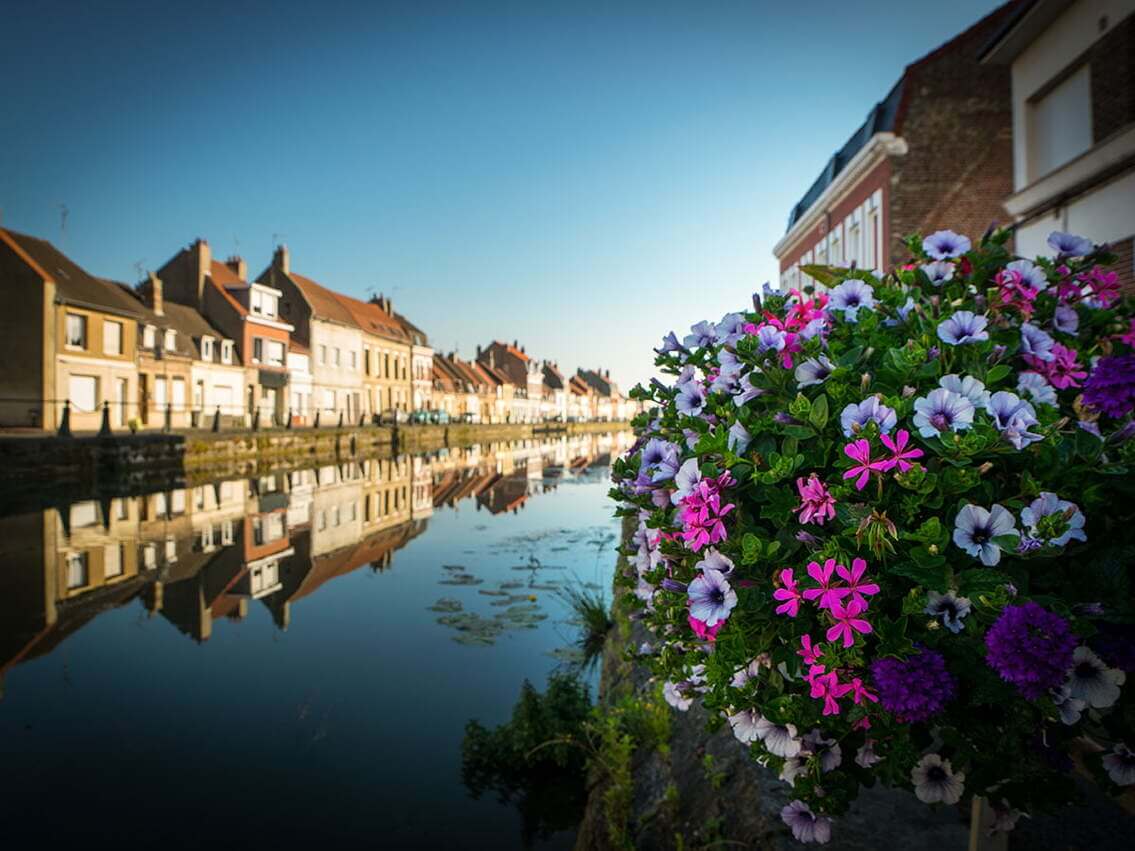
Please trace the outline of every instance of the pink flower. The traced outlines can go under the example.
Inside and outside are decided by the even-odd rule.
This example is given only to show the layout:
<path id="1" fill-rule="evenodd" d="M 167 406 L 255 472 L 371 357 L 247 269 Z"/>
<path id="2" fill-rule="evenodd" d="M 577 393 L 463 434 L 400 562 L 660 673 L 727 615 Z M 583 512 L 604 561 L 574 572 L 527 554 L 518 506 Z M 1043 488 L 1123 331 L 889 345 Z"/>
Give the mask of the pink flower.
<path id="1" fill-rule="evenodd" d="M 837 699 L 841 686 L 838 680 L 838 675 L 836 671 L 825 672 L 824 666 L 812 665 L 805 678 L 811 685 L 811 697 L 815 699 L 824 699 L 823 716 L 839 714 L 840 708 Z"/>
<path id="2" fill-rule="evenodd" d="M 890 470 L 897 466 L 900 472 L 906 472 L 914 466 L 907 460 L 923 457 L 923 451 L 917 448 L 907 449 L 910 437 L 909 432 L 900 428 L 896 433 L 894 438 L 887 434 L 881 434 L 880 439 L 884 446 L 892 452 L 892 457 L 885 461 L 885 469 Z"/>
<path id="3" fill-rule="evenodd" d="M 796 617 L 799 611 L 801 596 L 793 576 L 794 572 L 790 567 L 780 571 L 779 580 L 784 586 L 775 590 L 773 596 L 775 600 L 783 601 L 781 605 L 776 608 L 776 614 L 786 614 L 790 617 Z"/>
<path id="4" fill-rule="evenodd" d="M 1080 274 L 1077 279 L 1088 286 L 1090 297 L 1097 299 L 1104 308 L 1110 307 L 1112 303 L 1120 298 L 1118 274 L 1114 271 L 1106 271 L 1101 267 L 1097 265 L 1087 272 Z"/>
<path id="5" fill-rule="evenodd" d="M 818 644 L 813 645 L 810 635 L 805 634 L 801 638 L 801 643 L 802 649 L 797 651 L 797 655 L 800 655 L 805 663 L 809 665 L 815 665 L 823 654 L 822 645 Z"/>
<path id="6" fill-rule="evenodd" d="M 828 519 L 835 519 L 835 501 L 824 484 L 820 481 L 816 474 L 812 473 L 807 480 L 801 477 L 796 479 L 796 484 L 802 503 L 793 512 L 800 512 L 798 519 L 800 523 L 814 522 L 818 525 L 822 525 Z"/>
<path id="7" fill-rule="evenodd" d="M 1125 333 L 1118 336 L 1118 339 L 1130 346 L 1135 347 L 1135 318 L 1132 317 L 1129 330 Z"/>
<path id="8" fill-rule="evenodd" d="M 832 641 L 842 639 L 843 647 L 848 648 L 854 645 L 854 632 L 866 634 L 873 632 L 871 625 L 865 620 L 857 617 L 866 610 L 866 605 L 853 601 L 848 603 L 846 608 L 837 600 L 831 608 L 831 612 L 836 622 L 826 633 L 827 640 Z"/>
<path id="9" fill-rule="evenodd" d="M 687 547 L 696 552 L 706 545 L 720 542 L 728 537 L 722 518 L 735 508 L 734 504 L 721 505 L 721 489 L 733 483 L 732 477 L 726 472 L 716 479 L 702 479 L 687 496 L 682 499 L 680 517 L 684 528 L 680 534 Z"/>
<path id="10" fill-rule="evenodd" d="M 1054 358 L 1050 361 L 1043 361 L 1032 355 L 1025 355 L 1024 360 L 1035 370 L 1043 374 L 1050 384 L 1058 389 L 1081 386 L 1081 381 L 1087 376 L 1087 372 L 1081 367 L 1077 360 L 1078 353 L 1074 350 L 1057 343 L 1052 346 L 1051 353 Z"/>
<path id="11" fill-rule="evenodd" d="M 724 620 L 718 621 L 714 626 L 710 627 L 703 621 L 696 618 L 691 615 L 688 618 L 688 622 L 695 635 L 700 639 L 712 642 L 715 640 L 717 632 L 719 631 L 725 622 Z"/>
<path id="12" fill-rule="evenodd" d="M 845 595 L 849 595 L 852 603 L 860 604 L 865 610 L 868 603 L 864 595 L 873 595 L 879 593 L 880 587 L 874 583 L 860 583 L 867 566 L 866 561 L 860 558 L 854 558 L 850 571 L 844 565 L 837 565 L 836 572 L 847 583 L 847 587 L 843 590 Z"/>
<path id="13" fill-rule="evenodd" d="M 819 599 L 817 606 L 821 609 L 830 608 L 848 593 L 848 589 L 841 587 L 832 587 L 831 580 L 836 567 L 835 559 L 827 559 L 822 567 L 815 561 L 809 563 L 807 569 L 809 576 L 818 583 L 821 587 L 806 589 L 803 593 L 803 598 L 810 601 Z"/>
<path id="14" fill-rule="evenodd" d="M 854 704 L 858 705 L 864 700 L 868 700 L 872 702 L 878 702 L 879 699 L 877 695 L 869 690 L 859 677 L 854 677 L 850 682 L 840 686 L 838 696 L 841 697 L 851 692 Z"/>
<path id="15" fill-rule="evenodd" d="M 1014 308 L 1018 310 L 1025 319 L 1029 318 L 1034 310 L 1033 303 L 1040 291 L 1034 287 L 1018 272 L 1003 268 L 993 279 L 999 285 L 998 300 L 1002 306 Z"/>
<path id="16" fill-rule="evenodd" d="M 848 479 L 858 477 L 855 483 L 856 489 L 861 491 L 866 486 L 872 471 L 885 471 L 889 468 L 885 460 L 872 461 L 870 444 L 867 439 L 860 439 L 847 444 L 844 448 L 844 452 L 849 458 L 859 463 L 844 473 L 843 478 Z"/>

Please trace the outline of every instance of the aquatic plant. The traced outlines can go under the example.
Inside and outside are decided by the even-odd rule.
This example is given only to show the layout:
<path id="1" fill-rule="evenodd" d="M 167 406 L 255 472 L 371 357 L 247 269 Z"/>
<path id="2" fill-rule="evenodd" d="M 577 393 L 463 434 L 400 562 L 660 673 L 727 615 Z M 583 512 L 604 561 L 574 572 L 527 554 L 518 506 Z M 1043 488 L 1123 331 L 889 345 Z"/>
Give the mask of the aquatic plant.
<path id="1" fill-rule="evenodd" d="M 566 605 L 570 611 L 568 622 L 578 630 L 574 643 L 580 654 L 580 665 L 585 670 L 591 668 L 602 654 L 607 636 L 614 624 L 610 612 L 610 602 L 607 594 L 600 589 L 588 585 L 577 580 L 558 589 L 556 594 Z"/>
<path id="2" fill-rule="evenodd" d="M 620 603 L 654 632 L 645 658 L 678 711 L 700 702 L 794 790 L 782 820 L 800 841 L 826 842 L 861 786 L 880 782 L 910 790 L 927 803 L 955 803 L 964 796 L 986 796 L 1009 814 L 1059 806 L 1073 795 L 1069 756 L 1076 741 L 1094 743 L 1081 758 L 1100 783 L 1117 792 L 1135 784 L 1135 698 L 1125 679 L 1133 660 L 1131 572 L 1135 566 L 1135 323 L 1131 299 L 1120 292 L 1106 250 L 1078 236 L 1052 234 L 1054 258 L 1017 259 L 1007 250 L 1009 232 L 994 230 L 977 242 L 949 231 L 908 239 L 909 262 L 882 278 L 867 270 L 805 267 L 815 287 L 754 295 L 752 308 L 665 338 L 655 364 L 672 378 L 631 392 L 651 408 L 634 420 L 639 441 L 614 467 L 612 496 L 635 523 L 619 583 Z"/>

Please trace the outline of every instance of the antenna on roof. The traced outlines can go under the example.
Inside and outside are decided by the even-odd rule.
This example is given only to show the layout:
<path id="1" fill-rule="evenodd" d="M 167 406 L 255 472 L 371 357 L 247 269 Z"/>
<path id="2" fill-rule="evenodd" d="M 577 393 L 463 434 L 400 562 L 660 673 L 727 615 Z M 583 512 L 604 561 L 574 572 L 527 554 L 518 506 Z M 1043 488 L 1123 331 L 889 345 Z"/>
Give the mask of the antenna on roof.
<path id="1" fill-rule="evenodd" d="M 69 214 L 69 209 L 65 203 L 59 203 L 58 208 L 60 211 L 61 218 L 60 231 L 60 241 L 63 242 L 65 235 L 66 222 Z"/>

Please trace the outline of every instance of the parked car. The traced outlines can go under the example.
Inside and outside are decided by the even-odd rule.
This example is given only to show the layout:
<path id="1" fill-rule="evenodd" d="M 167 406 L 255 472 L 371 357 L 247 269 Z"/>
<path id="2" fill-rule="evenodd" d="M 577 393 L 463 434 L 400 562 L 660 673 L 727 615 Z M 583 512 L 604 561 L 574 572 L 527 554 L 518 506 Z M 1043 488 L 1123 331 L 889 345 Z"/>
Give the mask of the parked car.
<path id="1" fill-rule="evenodd" d="M 434 423 L 441 424 L 448 424 L 450 421 L 450 417 L 447 411 L 441 410 L 431 412 L 431 419 Z"/>
<path id="2" fill-rule="evenodd" d="M 431 412 L 423 409 L 412 411 L 409 417 L 409 422 L 419 424 L 432 422 L 432 416 Z"/>

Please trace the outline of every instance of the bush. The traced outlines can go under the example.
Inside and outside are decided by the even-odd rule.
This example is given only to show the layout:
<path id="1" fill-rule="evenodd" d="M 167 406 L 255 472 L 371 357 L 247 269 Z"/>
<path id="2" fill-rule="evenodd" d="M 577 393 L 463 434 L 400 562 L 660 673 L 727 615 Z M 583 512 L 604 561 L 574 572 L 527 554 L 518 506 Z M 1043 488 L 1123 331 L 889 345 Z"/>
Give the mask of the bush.
<path id="1" fill-rule="evenodd" d="M 963 796 L 986 795 L 1006 830 L 1022 812 L 1055 806 L 1071 796 L 1070 756 L 1076 740 L 1091 742 L 1085 762 L 1101 782 L 1118 791 L 1135 782 L 1135 708 L 1124 675 L 1135 664 L 1131 570 L 1135 549 L 1135 422 L 1135 323 L 1103 249 L 1064 233 L 1049 238 L 1057 259 L 1016 260 L 1006 251 L 1007 232 L 992 232 L 975 248 L 967 238 L 945 231 L 908 240 L 912 262 L 881 280 L 860 269 L 806 268 L 827 290 L 754 295 L 754 310 L 695 325 L 684 340 L 666 336 L 655 363 L 677 381 L 636 388 L 632 396 L 657 406 L 635 420 L 640 440 L 615 466 L 614 498 L 639 521 L 622 586 L 655 634 L 653 662 L 671 705 L 684 710 L 696 699 L 728 720 L 736 737 L 794 788 L 796 798 L 781 815 L 799 840 L 824 842 L 863 784 L 905 786 L 927 803 L 957 803 Z"/>

